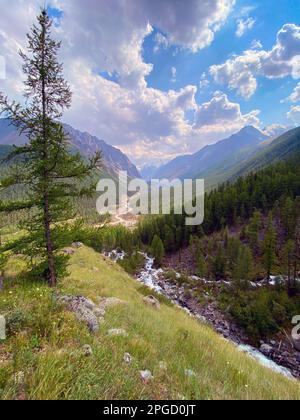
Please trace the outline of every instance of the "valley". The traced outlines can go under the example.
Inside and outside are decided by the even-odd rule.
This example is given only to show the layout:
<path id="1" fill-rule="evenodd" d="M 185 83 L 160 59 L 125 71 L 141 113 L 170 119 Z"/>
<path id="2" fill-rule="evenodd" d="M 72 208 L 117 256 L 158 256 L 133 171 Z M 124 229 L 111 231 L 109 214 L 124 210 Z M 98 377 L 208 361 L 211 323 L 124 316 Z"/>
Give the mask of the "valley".
<path id="1" fill-rule="evenodd" d="M 113 6 L 108 2 L 51 1 L 41 7 L 36 2 L 16 0 L 13 8 L 0 1 L 0 400 L 86 400 L 105 401 L 103 414 L 135 417 L 140 413 L 134 401 L 159 401 L 148 407 L 150 415 L 191 414 L 190 408 L 200 408 L 196 400 L 300 400 L 300 82 L 300 31 L 297 2 L 272 2 L 272 15 L 264 1 L 253 4 L 232 0 L 188 1 L 115 0 Z M 122 408 L 113 401 L 126 401 Z"/>

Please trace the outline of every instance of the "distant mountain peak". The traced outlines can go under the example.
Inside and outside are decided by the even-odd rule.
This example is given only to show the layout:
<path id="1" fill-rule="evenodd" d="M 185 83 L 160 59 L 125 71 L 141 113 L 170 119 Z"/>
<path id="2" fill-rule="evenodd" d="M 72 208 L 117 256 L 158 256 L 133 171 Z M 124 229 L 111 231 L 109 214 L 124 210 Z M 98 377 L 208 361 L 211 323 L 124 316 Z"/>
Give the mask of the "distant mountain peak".
<path id="1" fill-rule="evenodd" d="M 83 156 L 89 157 L 101 149 L 103 156 L 103 165 L 108 174 L 108 175 L 117 176 L 119 171 L 127 171 L 129 178 L 140 178 L 139 172 L 135 165 L 131 162 L 127 156 L 118 149 L 108 144 L 103 140 L 86 132 L 79 131 L 68 124 L 63 124 L 64 129 L 70 138 L 72 147 L 76 148 Z M 0 119 L 0 145 L 21 145 L 27 142 L 26 136 L 19 136 L 14 126 L 11 125 L 7 119 Z"/>
<path id="2" fill-rule="evenodd" d="M 260 148 L 263 142 L 269 137 L 253 126 L 249 125 L 244 127 L 239 131 L 229 137 L 211 145 L 208 145 L 192 155 L 179 156 L 159 169 L 155 175 L 158 178 L 166 178 L 170 179 L 179 178 L 195 178 L 200 175 L 202 177 L 213 171 L 219 170 L 226 160 L 226 167 L 236 164 L 237 162 L 248 158 L 253 153 Z"/>

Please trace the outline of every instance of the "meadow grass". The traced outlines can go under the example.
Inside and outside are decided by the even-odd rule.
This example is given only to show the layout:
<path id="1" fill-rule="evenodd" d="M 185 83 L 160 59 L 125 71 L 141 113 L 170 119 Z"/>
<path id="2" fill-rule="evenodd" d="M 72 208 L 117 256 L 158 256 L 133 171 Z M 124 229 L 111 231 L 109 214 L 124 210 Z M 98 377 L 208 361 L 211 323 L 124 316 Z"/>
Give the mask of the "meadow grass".
<path id="1" fill-rule="evenodd" d="M 208 326 L 201 324 L 183 311 L 162 299 L 160 309 L 154 309 L 143 304 L 143 297 L 151 292 L 129 276 L 118 266 L 87 247 L 82 247 L 72 256 L 69 277 L 60 283 L 59 292 L 65 294 L 82 295 L 91 299 L 96 303 L 102 297 L 118 297 L 127 303 L 109 308 L 97 334 L 92 335 L 85 326 L 77 321 L 73 314 L 67 312 L 57 305 L 52 291 L 46 285 L 26 280 L 26 276 L 21 273 L 26 267 L 20 257 L 11 260 L 8 267 L 5 290 L 0 296 L 0 314 L 5 314 L 9 321 L 10 330 L 8 338 L 0 346 L 0 399 L 82 399 L 86 400 L 109 399 L 264 399 L 300 399 L 300 386 L 298 382 L 290 380 L 263 367 L 212 331 Z M 120 328 L 127 331 L 127 337 L 109 337 L 107 331 L 113 328 Z M 154 379 L 147 384 L 141 381 L 139 371 L 146 369 L 152 372 Z M 87 358 L 83 353 L 82 348 L 86 343 L 92 347 L 93 355 Z M 134 359 L 130 365 L 123 363 L 124 352 L 130 353 Z M 196 376 L 188 377 L 184 374 L 186 369 L 192 370 Z M 25 378 L 20 382 L 18 372 L 23 372 Z M 160 362 L 164 362 L 166 369 L 160 369 Z"/>

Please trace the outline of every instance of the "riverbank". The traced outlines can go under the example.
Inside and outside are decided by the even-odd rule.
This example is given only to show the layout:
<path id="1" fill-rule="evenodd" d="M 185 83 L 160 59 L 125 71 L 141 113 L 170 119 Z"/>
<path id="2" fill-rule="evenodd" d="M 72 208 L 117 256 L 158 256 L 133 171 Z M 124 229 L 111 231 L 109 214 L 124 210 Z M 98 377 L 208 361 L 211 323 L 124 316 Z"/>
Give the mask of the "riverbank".
<path id="1" fill-rule="evenodd" d="M 255 348 L 243 330 L 239 327 L 220 310 L 216 302 L 210 302 L 208 298 L 206 301 L 204 296 L 204 304 L 199 304 L 199 301 L 191 296 L 187 291 L 185 286 L 166 280 L 164 269 L 155 269 L 154 264 L 154 259 L 145 254 L 145 267 L 137 277 L 140 282 L 156 292 L 162 294 L 169 299 L 175 304 L 185 310 L 200 321 L 209 324 L 212 328 L 226 339 L 234 343 L 242 351 L 247 353 L 265 366 L 266 366 L 289 377 L 294 377 L 300 380 L 300 353 L 294 349 L 287 336 L 281 334 L 269 341 L 261 342 L 260 348 Z M 195 281 L 201 281 L 201 279 L 192 276 L 191 279 Z M 179 278 L 181 273 L 174 273 Z M 121 258 L 124 254 L 120 253 Z M 197 290 L 197 285 L 194 289 Z M 216 286 L 214 281 L 214 288 Z"/>

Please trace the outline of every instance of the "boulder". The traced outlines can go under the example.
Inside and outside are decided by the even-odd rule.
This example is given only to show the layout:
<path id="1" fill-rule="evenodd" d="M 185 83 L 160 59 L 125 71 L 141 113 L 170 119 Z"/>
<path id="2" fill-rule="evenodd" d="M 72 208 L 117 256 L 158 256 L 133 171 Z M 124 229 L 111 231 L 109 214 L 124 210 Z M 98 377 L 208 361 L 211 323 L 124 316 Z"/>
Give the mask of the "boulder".
<path id="1" fill-rule="evenodd" d="M 63 296 L 57 296 L 57 302 L 65 307 L 69 311 L 74 313 L 78 321 L 85 323 L 88 327 L 90 331 L 94 333 L 99 330 L 99 324 L 104 321 L 105 312 L 108 307 L 114 305 L 118 304 L 125 303 L 119 299 L 113 297 L 105 298 L 99 298 L 99 305 L 97 305 L 91 300 L 82 296 L 76 296 L 67 295 Z M 112 335 L 118 335 L 117 333 Z"/>
<path id="2" fill-rule="evenodd" d="M 123 329 L 111 329 L 108 331 L 108 335 L 111 336 L 121 336 L 125 337 L 128 336 L 127 332 Z"/>
<path id="3" fill-rule="evenodd" d="M 127 364 L 131 364 L 132 362 L 132 357 L 129 353 L 125 353 L 123 359 L 123 361 Z"/>
<path id="4" fill-rule="evenodd" d="M 84 356 L 89 357 L 93 355 L 93 351 L 90 345 L 84 345 L 82 348 L 82 349 Z"/>
<path id="5" fill-rule="evenodd" d="M 67 310 L 74 313 L 78 321 L 85 323 L 91 332 L 94 333 L 99 330 L 99 326 L 98 319 L 94 312 L 96 305 L 90 300 L 82 296 L 61 296 L 57 298 L 58 303 L 62 304 Z"/>
<path id="6" fill-rule="evenodd" d="M 75 248 L 80 248 L 84 245 L 80 242 L 74 242 L 73 244 L 72 242 L 72 247 Z"/>
<path id="7" fill-rule="evenodd" d="M 147 370 L 143 370 L 145 371 L 140 371 L 140 376 L 143 382 L 146 383 L 150 382 L 153 378 L 151 371 Z"/>
<path id="8" fill-rule="evenodd" d="M 267 356 L 270 355 L 273 350 L 273 349 L 270 345 L 266 344 L 262 344 L 260 348 L 261 353 L 262 353 Z"/>
<path id="9" fill-rule="evenodd" d="M 144 296 L 143 301 L 146 305 L 154 307 L 155 309 L 159 309 L 160 308 L 160 304 L 159 302 L 154 296 L 150 295 L 150 296 L 145 297 Z"/>

